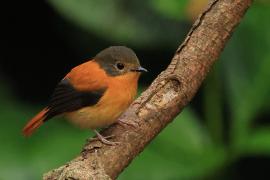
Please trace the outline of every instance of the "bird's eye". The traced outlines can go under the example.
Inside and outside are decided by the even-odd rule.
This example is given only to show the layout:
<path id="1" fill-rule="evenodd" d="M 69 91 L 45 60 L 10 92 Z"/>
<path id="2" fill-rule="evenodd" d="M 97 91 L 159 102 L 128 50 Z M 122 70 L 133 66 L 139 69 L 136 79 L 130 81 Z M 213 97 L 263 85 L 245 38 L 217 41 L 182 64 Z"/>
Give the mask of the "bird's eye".
<path id="1" fill-rule="evenodd" d="M 124 65 L 123 63 L 117 63 L 116 65 L 119 70 L 123 70 L 125 66 Z"/>

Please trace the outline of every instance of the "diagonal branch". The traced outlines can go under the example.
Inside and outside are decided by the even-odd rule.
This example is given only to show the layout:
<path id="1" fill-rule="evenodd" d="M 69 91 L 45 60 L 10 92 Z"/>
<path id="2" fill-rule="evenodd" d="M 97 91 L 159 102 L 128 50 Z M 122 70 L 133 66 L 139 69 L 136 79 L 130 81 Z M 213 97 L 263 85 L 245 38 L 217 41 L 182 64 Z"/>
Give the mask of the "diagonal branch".
<path id="1" fill-rule="evenodd" d="M 82 152 L 79 156 L 57 169 L 50 171 L 42 177 L 47 180 L 60 179 L 115 179 L 147 145 L 167 124 L 171 122 L 192 99 L 213 64 L 217 59 L 221 53 L 226 43 L 232 34 L 234 29 L 240 22 L 246 11 L 251 4 L 253 0 L 214 0 L 194 24 L 182 45 L 177 50 L 168 68 L 159 75 L 150 86 L 128 109 L 119 119 L 122 121 L 136 123 L 136 128 L 128 126 L 124 127 L 117 125 L 112 126 L 103 132 L 104 135 L 115 135 L 114 141 L 118 141 L 122 143 L 117 146 L 107 146 L 97 141 L 88 143 L 84 147 Z"/>

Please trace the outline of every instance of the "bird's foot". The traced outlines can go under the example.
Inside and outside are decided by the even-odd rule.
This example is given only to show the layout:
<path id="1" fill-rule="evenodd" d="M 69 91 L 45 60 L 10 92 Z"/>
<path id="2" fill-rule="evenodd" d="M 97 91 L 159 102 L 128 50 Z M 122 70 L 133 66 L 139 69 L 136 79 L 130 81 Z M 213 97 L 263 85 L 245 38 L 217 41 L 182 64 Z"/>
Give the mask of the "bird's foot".
<path id="1" fill-rule="evenodd" d="M 88 139 L 89 142 L 94 141 L 99 141 L 100 140 L 99 137 L 93 137 Z M 103 138 L 107 140 L 112 138 L 116 136 L 112 135 L 108 135 L 110 136 L 102 136 Z"/>
<path id="2" fill-rule="evenodd" d="M 128 121 L 120 119 L 120 120 L 117 121 L 117 123 L 123 127 L 128 126 L 130 126 L 136 129 L 136 128 L 140 127 L 139 126 L 138 122 L 134 121 Z"/>
<path id="3" fill-rule="evenodd" d="M 96 130 L 93 131 L 95 132 L 97 136 L 96 138 L 92 138 L 91 137 L 90 142 L 92 141 L 96 141 L 98 140 L 100 141 L 104 144 L 113 146 L 116 145 L 120 144 L 120 142 L 114 142 L 107 140 L 112 138 L 116 136 L 112 135 L 108 136 L 103 136 Z"/>

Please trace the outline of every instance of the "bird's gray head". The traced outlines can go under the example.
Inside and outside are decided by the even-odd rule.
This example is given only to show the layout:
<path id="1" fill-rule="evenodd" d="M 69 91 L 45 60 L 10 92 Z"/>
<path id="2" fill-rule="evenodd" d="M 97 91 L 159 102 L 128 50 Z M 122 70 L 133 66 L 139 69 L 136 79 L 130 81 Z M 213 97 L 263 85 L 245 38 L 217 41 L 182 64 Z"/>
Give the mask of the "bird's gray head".
<path id="1" fill-rule="evenodd" d="M 141 67 L 140 64 L 139 60 L 133 50 L 124 46 L 112 46 L 103 50 L 94 57 L 95 61 L 99 64 L 101 68 L 105 70 L 107 74 L 111 76 L 115 76 L 122 75 L 129 72 L 147 72 L 146 68 Z"/>

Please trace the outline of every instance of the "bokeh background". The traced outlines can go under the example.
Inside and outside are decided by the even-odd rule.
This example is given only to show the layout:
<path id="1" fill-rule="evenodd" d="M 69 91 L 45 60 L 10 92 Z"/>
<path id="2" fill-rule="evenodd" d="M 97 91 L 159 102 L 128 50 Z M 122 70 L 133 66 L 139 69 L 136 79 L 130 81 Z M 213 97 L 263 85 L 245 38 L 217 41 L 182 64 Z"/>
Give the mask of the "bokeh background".
<path id="1" fill-rule="evenodd" d="M 125 45 L 134 49 L 142 63 L 150 72 L 142 76 L 140 83 L 140 91 L 144 90 L 157 75 L 167 66 L 175 51 L 186 35 L 194 20 L 206 5 L 208 0 L 116 0 L 112 1 L 100 0 L 59 0 L 37 1 L 2 1 L 1 6 L 1 18 L 0 89 L 0 180 L 30 180 L 41 179 L 42 174 L 63 164 L 77 155 L 80 151 L 86 140 L 92 133 L 72 126 L 61 118 L 55 118 L 44 125 L 30 138 L 22 137 L 21 130 L 24 124 L 47 103 L 49 97 L 58 81 L 73 67 L 92 57 L 101 50 L 111 45 Z M 269 111 L 270 103 L 270 4 L 268 0 L 256 0 L 229 42 L 221 56 L 190 105 L 144 150 L 118 178 L 124 180 L 153 179 L 157 180 L 178 179 L 270 179 L 270 115 Z"/>

